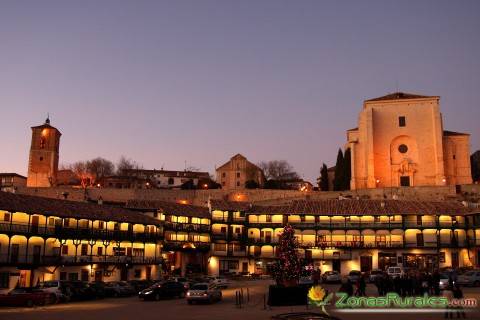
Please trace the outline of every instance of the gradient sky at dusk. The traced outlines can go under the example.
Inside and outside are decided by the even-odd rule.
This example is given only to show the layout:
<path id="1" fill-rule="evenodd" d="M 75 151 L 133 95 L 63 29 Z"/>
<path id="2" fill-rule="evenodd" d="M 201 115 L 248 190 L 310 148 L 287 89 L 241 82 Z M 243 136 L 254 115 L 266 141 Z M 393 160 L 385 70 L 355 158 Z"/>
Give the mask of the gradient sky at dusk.
<path id="1" fill-rule="evenodd" d="M 2 129 L 0 171 L 26 174 L 31 133 L 30 126 L 41 124 L 50 111 L 52 124 L 62 131 L 60 163 L 68 163 L 100 156 L 116 161 L 122 155 L 135 159 L 146 168 L 184 169 L 184 163 L 212 172 L 236 153 L 241 153 L 254 163 L 264 160 L 285 159 L 305 178 L 313 182 L 323 161 L 333 166 L 337 150 L 346 140 L 345 130 L 355 127 L 363 100 L 398 90 L 428 95 L 440 95 L 445 129 L 471 133 L 472 151 L 480 148 L 480 1 L 194 1 L 0 1 L 0 104 Z"/>

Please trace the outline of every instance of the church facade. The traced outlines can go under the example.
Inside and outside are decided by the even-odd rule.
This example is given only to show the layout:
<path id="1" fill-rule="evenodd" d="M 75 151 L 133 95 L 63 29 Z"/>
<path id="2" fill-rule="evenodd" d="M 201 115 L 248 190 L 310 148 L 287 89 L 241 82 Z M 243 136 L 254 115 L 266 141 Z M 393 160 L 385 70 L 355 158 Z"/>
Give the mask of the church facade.
<path id="1" fill-rule="evenodd" d="M 351 190 L 356 189 L 410 186 L 436 186 L 466 184 L 471 183 L 469 134 L 449 131 L 445 131 L 443 127 L 442 115 L 439 108 L 439 96 L 424 96 L 398 92 L 381 97 L 365 101 L 359 116 L 358 127 L 347 131 L 347 143 L 346 148 L 350 148 L 352 157 L 351 164 Z"/>

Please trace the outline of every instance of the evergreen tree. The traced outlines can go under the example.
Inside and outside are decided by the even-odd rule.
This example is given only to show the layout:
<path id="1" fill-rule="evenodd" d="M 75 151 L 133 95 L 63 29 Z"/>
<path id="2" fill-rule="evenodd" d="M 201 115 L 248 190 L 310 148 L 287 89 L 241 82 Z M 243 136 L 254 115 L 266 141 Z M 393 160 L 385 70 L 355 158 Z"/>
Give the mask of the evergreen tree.
<path id="1" fill-rule="evenodd" d="M 350 190 L 351 170 L 351 151 L 349 147 L 345 152 L 344 157 L 344 173 L 345 171 L 344 178 L 344 183 L 343 190 Z"/>
<path id="2" fill-rule="evenodd" d="M 321 191 L 328 191 L 328 169 L 325 163 L 323 163 L 320 172 L 320 176 L 317 180 L 318 185 Z"/>
<path id="3" fill-rule="evenodd" d="M 301 260 L 298 253 L 299 243 L 295 236 L 295 231 L 291 226 L 287 224 L 284 228 L 283 232 L 279 238 L 279 244 L 277 247 L 278 256 L 279 258 L 273 272 L 274 277 L 278 284 L 286 281 L 299 280 L 302 270 Z"/>
<path id="4" fill-rule="evenodd" d="M 471 155 L 470 159 L 471 161 L 471 171 L 473 182 L 477 182 L 480 181 L 480 150 L 477 151 Z"/>
<path id="5" fill-rule="evenodd" d="M 334 191 L 339 191 L 343 190 L 344 184 L 345 175 L 344 164 L 344 160 L 343 153 L 341 149 L 338 150 L 338 151 L 335 169 L 334 187 Z"/>

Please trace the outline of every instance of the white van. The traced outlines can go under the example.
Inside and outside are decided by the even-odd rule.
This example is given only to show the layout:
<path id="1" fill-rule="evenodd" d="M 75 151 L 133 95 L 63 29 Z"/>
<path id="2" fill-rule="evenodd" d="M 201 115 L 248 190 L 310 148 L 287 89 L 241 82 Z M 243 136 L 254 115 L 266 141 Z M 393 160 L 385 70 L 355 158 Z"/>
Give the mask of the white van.
<path id="1" fill-rule="evenodd" d="M 387 273 L 389 277 L 394 278 L 398 277 L 402 275 L 403 275 L 403 268 L 398 266 L 396 267 L 388 267 L 387 269 Z"/>

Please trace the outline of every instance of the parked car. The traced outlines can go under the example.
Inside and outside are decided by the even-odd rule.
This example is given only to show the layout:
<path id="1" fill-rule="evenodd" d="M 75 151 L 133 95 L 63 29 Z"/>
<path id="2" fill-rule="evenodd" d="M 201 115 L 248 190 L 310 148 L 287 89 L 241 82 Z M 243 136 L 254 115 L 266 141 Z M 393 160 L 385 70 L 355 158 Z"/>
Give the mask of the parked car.
<path id="1" fill-rule="evenodd" d="M 351 270 L 353 271 L 350 271 L 347 277 L 348 280 L 353 283 L 357 282 L 362 276 L 362 273 L 360 271 L 356 270 Z"/>
<path id="2" fill-rule="evenodd" d="M 449 276 L 450 274 L 446 272 L 440 274 L 439 286 L 440 290 L 444 290 L 448 287 L 449 283 Z"/>
<path id="3" fill-rule="evenodd" d="M 469 271 L 465 273 L 458 276 L 457 281 L 458 284 L 468 286 L 480 286 L 480 270 L 472 270 L 474 271 Z"/>
<path id="4" fill-rule="evenodd" d="M 212 303 L 216 301 L 220 301 L 222 298 L 222 293 L 220 289 L 215 284 L 211 283 L 198 283 L 193 285 L 187 293 L 187 301 L 189 305 L 195 302 L 205 302 Z"/>
<path id="5" fill-rule="evenodd" d="M 369 282 L 372 283 L 373 283 L 379 279 L 383 278 L 383 271 L 379 269 L 373 269 L 370 273 L 369 278 Z"/>
<path id="6" fill-rule="evenodd" d="M 134 288 L 136 292 L 138 292 L 150 287 L 151 286 L 156 282 L 152 280 L 132 280 L 127 282 Z"/>
<path id="7" fill-rule="evenodd" d="M 94 282 L 88 283 L 88 287 L 89 287 L 92 293 L 96 299 L 102 299 L 106 297 L 105 284 L 105 283 L 101 281 L 98 281 Z"/>
<path id="8" fill-rule="evenodd" d="M 403 270 L 402 267 L 398 267 L 398 266 L 396 267 L 388 267 L 387 270 L 387 275 L 392 278 L 395 278 L 401 276 L 403 274 Z"/>
<path id="9" fill-rule="evenodd" d="M 30 287 L 28 288 L 16 288 L 12 290 L 6 294 L 0 294 L 0 305 L 9 306 L 23 306 L 32 307 L 35 305 L 42 305 L 55 303 L 56 299 L 55 293 L 50 292 L 46 292 L 40 289 Z"/>
<path id="10" fill-rule="evenodd" d="M 68 302 L 70 299 L 71 294 L 67 288 L 65 281 L 53 280 L 49 281 L 44 281 L 39 283 L 36 287 L 36 289 L 55 294 L 57 303 L 58 302 Z"/>
<path id="11" fill-rule="evenodd" d="M 322 282 L 327 283 L 340 283 L 341 281 L 341 276 L 339 272 L 335 271 L 326 271 L 322 276 Z"/>
<path id="12" fill-rule="evenodd" d="M 210 283 L 211 283 L 215 285 L 220 288 L 227 288 L 230 284 L 229 280 L 223 277 L 210 277 Z"/>
<path id="13" fill-rule="evenodd" d="M 190 286 L 190 282 L 187 278 L 181 277 L 174 277 L 168 280 L 178 282 L 182 284 L 186 290 L 188 290 Z"/>
<path id="14" fill-rule="evenodd" d="M 139 292 L 139 298 L 146 300 L 159 300 L 162 298 L 168 298 L 175 297 L 184 298 L 186 294 L 186 290 L 183 284 L 179 282 L 173 281 L 167 281 L 163 282 L 160 282 L 150 287 Z"/>
<path id="15" fill-rule="evenodd" d="M 106 296 L 117 297 L 122 297 L 131 296 L 135 294 L 136 293 L 135 289 L 126 282 L 122 281 L 115 281 L 113 282 L 106 282 L 105 285 L 105 294 Z"/>
<path id="16" fill-rule="evenodd" d="M 303 277 L 300 277 L 299 282 L 298 284 L 302 286 L 312 286 L 314 282 L 315 281 L 313 281 L 311 276 L 307 276 Z"/>
<path id="17" fill-rule="evenodd" d="M 63 283 L 65 286 L 66 294 L 69 295 L 69 300 L 78 301 L 96 299 L 96 294 L 93 287 L 91 287 L 88 282 L 84 281 L 66 281 Z"/>

